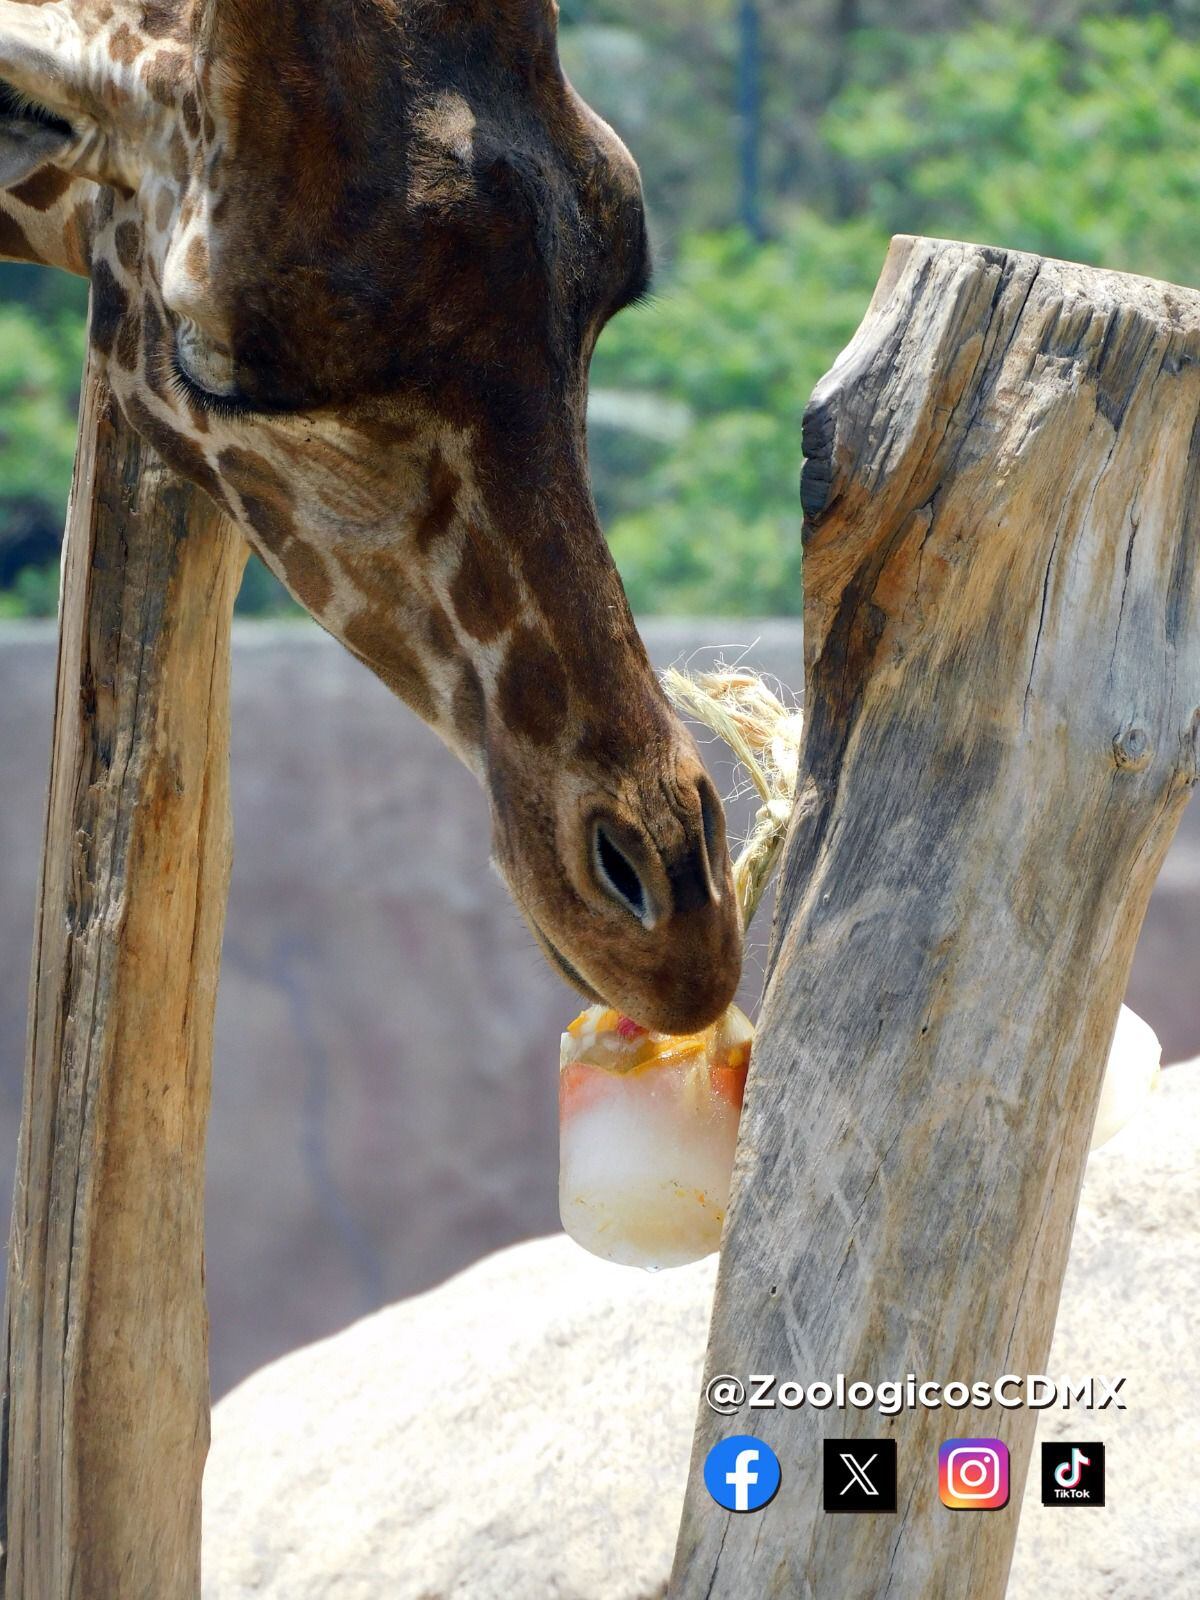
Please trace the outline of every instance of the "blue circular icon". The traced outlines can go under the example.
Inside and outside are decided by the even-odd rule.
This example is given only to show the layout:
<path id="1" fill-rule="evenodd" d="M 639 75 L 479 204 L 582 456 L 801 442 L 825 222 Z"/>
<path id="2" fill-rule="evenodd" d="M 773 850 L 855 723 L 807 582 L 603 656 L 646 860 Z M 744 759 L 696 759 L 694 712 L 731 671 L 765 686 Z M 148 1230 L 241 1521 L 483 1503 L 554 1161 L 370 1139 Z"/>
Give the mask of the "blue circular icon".
<path id="1" fill-rule="evenodd" d="M 781 1474 L 779 1460 L 771 1448 L 756 1436 L 738 1435 L 720 1441 L 710 1450 L 704 1465 L 704 1483 L 715 1502 L 726 1510 L 742 1513 L 759 1511 L 772 1500 L 779 1489 Z"/>

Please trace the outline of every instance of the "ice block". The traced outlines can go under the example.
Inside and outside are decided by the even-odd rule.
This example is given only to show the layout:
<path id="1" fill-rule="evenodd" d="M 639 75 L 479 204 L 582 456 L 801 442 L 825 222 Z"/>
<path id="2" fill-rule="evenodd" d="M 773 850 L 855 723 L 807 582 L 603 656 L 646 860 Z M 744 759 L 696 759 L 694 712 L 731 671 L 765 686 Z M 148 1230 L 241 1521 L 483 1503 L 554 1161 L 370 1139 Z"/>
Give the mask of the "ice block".
<path id="1" fill-rule="evenodd" d="M 650 1268 L 670 1267 L 696 1260 L 719 1248 L 753 1036 L 752 1023 L 735 1005 L 714 1025 L 699 1033 L 676 1037 L 647 1031 L 610 1008 L 595 1005 L 578 1016 L 563 1035 L 560 1060 L 560 1215 L 566 1232 L 586 1249 L 613 1262 Z"/>

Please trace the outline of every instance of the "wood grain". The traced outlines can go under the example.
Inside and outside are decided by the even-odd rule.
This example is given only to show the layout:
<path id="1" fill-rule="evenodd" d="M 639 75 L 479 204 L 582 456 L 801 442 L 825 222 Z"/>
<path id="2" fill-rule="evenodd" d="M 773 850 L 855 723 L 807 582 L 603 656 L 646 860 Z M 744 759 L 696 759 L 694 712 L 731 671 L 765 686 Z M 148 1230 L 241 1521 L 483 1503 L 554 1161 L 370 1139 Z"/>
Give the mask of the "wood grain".
<path id="1" fill-rule="evenodd" d="M 66 545 L 52 762 L 32 976 L 29 1044 L 9 1261 L 3 1426 L 6 1597 L 16 1600 L 191 1600 L 199 1594 L 200 1484 L 208 1437 L 207 1323 L 203 1287 L 203 1153 L 210 1078 L 212 1022 L 230 856 L 227 771 L 229 624 L 245 546 L 203 497 L 171 475 L 119 417 L 102 374 L 93 363 L 87 372 Z"/>
<path id="2" fill-rule="evenodd" d="M 1200 701 L 1200 295 L 1164 284 L 969 244 L 897 238 L 862 328 L 815 393 L 804 423 L 806 729 L 801 792 L 785 858 L 769 980 L 745 1112 L 710 1338 L 707 1373 L 771 1373 L 797 1380 L 984 1380 L 1045 1370 L 1100 1079 L 1146 901 L 1196 776 Z M 1036 1417 L 1026 1410 L 765 1410 L 718 1418 L 701 1405 L 671 1592 L 679 1600 L 811 1596 L 821 1600 L 993 1600 L 1004 1593 Z M 823 1438 L 897 1438 L 900 1491 L 896 1515 L 827 1515 L 820 1504 Z M 758 1515 L 727 1515 L 706 1496 L 700 1468 L 714 1440 L 742 1430 L 763 1436 L 781 1456 L 784 1483 L 775 1504 Z M 976 1435 L 1006 1440 L 1014 1468 L 1008 1509 L 986 1514 L 941 1507 L 935 1458 L 942 1439 Z M 1102 1417 L 1083 1416 L 1080 1438 L 1103 1436 Z"/>

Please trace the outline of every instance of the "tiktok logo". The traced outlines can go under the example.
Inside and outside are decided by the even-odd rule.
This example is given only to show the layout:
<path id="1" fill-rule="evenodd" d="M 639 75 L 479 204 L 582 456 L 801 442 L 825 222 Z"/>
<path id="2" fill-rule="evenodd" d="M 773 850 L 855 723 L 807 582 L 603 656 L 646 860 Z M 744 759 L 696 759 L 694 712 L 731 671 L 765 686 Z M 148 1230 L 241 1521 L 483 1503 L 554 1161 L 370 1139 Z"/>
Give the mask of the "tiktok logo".
<path id="1" fill-rule="evenodd" d="M 1105 1502 L 1105 1473 L 1104 1444 L 1097 1442 L 1076 1443 L 1066 1442 L 1043 1443 L 1041 1476 L 1042 1504 L 1048 1506 L 1103 1506 Z"/>
<path id="2" fill-rule="evenodd" d="M 1054 1481 L 1061 1489 L 1072 1489 L 1078 1487 L 1082 1478 L 1082 1468 L 1091 1465 L 1091 1461 L 1078 1446 L 1072 1446 L 1069 1460 L 1058 1465 L 1054 1470 Z"/>
<path id="3" fill-rule="evenodd" d="M 781 1473 L 778 1458 L 765 1442 L 753 1436 L 737 1435 L 718 1442 L 709 1452 L 704 1465 L 704 1482 L 713 1500 L 726 1510 L 742 1513 L 758 1511 L 768 1504 L 778 1491 Z"/>

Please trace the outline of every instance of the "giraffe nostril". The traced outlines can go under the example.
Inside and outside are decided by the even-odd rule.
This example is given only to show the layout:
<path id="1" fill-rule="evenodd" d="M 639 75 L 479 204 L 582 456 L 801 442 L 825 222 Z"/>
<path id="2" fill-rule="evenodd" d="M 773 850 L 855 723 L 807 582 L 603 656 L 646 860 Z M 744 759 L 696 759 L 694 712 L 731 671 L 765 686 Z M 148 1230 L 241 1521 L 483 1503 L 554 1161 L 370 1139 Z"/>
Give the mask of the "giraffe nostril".
<path id="1" fill-rule="evenodd" d="M 720 802 L 712 785 L 707 779 L 702 779 L 699 785 L 702 831 L 704 845 L 710 876 L 715 884 L 719 872 L 722 853 L 725 848 L 724 814 Z"/>
<path id="2" fill-rule="evenodd" d="M 650 913 L 649 899 L 642 879 L 636 867 L 602 822 L 597 822 L 593 827 L 592 848 L 593 874 L 603 892 L 643 924 L 647 924 Z"/>
<path id="3" fill-rule="evenodd" d="M 699 830 L 691 826 L 685 846 L 670 862 L 665 863 L 673 913 L 684 915 L 720 905 L 725 839 L 723 812 L 715 791 L 705 775 L 696 782 L 699 811 Z"/>

